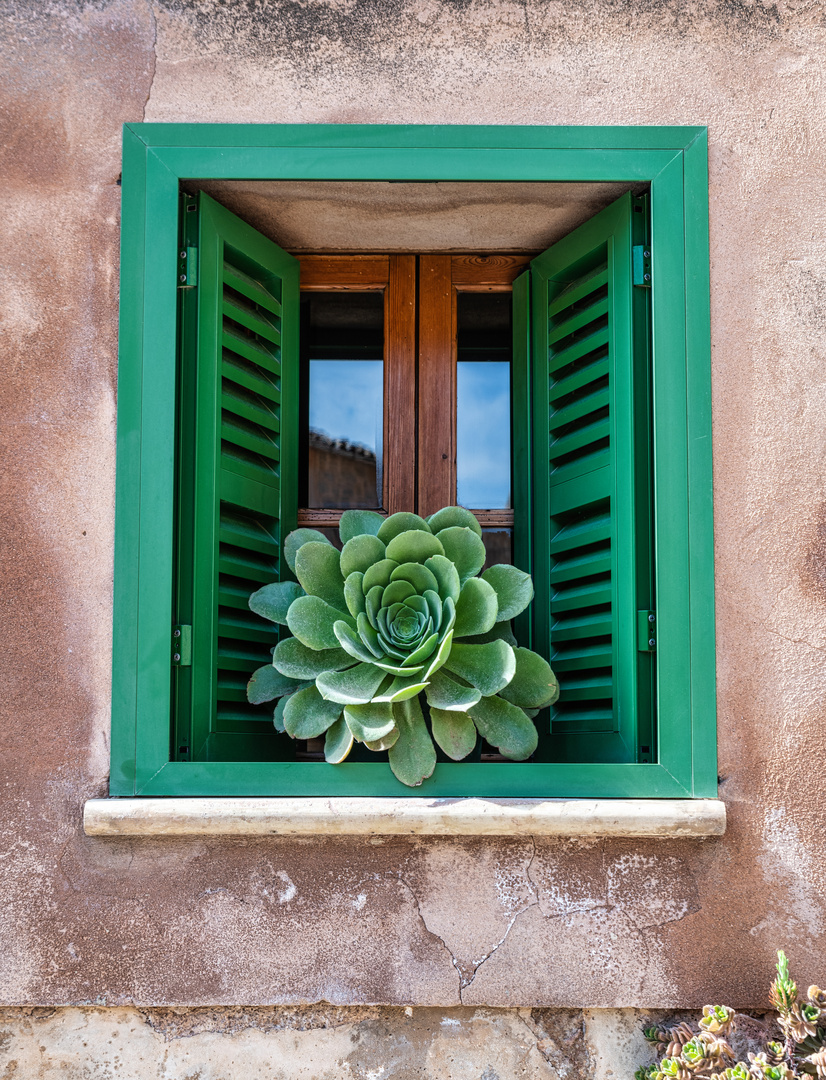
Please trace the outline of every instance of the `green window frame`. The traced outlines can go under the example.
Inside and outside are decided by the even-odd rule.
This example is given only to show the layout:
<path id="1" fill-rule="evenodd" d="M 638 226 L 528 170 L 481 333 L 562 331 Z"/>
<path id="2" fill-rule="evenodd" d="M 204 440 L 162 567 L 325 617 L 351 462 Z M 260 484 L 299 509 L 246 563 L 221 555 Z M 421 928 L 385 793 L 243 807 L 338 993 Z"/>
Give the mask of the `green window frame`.
<path id="1" fill-rule="evenodd" d="M 618 128 L 137 124 L 124 127 L 123 193 L 111 764 L 111 796 L 363 795 L 424 797 L 683 798 L 716 796 L 716 744 L 706 128 L 698 127 Z M 414 792 L 398 783 L 385 764 L 354 762 L 335 767 L 300 761 L 174 761 L 172 639 L 175 568 L 177 395 L 178 307 L 180 182 L 189 179 L 237 179 L 647 182 L 651 235 L 650 428 L 649 437 L 654 496 L 650 504 L 657 602 L 655 679 L 656 760 L 502 764 L 439 764 L 433 777 Z M 538 304 L 543 273 L 540 256 L 530 299 L 524 284 L 515 287 L 516 305 Z M 533 549 L 543 545 L 541 528 L 530 527 Z M 553 268 L 544 297 L 553 304 Z M 517 347 L 514 363 L 526 362 Z"/>

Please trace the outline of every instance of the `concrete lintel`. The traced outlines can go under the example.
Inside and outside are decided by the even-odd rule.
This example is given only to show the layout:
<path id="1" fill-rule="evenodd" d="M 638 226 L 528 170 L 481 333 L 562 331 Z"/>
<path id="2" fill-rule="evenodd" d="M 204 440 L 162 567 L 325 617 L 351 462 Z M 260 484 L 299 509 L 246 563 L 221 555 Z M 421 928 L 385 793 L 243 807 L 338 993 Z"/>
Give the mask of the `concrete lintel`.
<path id="1" fill-rule="evenodd" d="M 681 800 L 634 800 L 441 798 L 309 797 L 305 798 L 199 798 L 95 799 L 87 801 L 84 808 L 84 830 L 90 836 L 230 836 L 385 835 L 552 835 L 556 836 L 689 837 L 721 836 L 726 830 L 725 803 L 715 799 Z"/>

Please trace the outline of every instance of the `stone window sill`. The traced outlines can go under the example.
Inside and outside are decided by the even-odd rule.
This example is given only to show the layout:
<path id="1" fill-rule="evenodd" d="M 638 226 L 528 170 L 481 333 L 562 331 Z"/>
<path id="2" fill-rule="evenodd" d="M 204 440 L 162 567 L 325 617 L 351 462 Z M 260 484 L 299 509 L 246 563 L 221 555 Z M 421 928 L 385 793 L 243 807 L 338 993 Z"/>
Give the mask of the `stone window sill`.
<path id="1" fill-rule="evenodd" d="M 231 798 L 95 799 L 87 801 L 84 808 L 84 829 L 87 835 L 103 837 L 134 836 L 160 837 L 213 836 L 410 835 L 449 836 L 541 835 L 567 837 L 647 837 L 698 838 L 724 835 L 726 824 L 725 803 L 716 799 L 676 800 L 598 799 L 378 798 L 374 797 L 294 798 Z"/>

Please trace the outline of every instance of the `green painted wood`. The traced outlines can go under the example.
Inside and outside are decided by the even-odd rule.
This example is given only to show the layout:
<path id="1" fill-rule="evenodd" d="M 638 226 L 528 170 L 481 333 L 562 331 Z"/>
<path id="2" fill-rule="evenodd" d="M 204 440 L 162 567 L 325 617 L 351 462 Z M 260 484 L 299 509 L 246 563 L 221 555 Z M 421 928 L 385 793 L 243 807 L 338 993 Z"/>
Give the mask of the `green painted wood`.
<path id="1" fill-rule="evenodd" d="M 397 782 L 386 763 L 347 762 L 325 768 L 322 763 L 294 762 L 171 762 L 137 793 L 144 797 L 171 796 L 175 797 L 220 796 L 356 796 L 361 795 L 453 798 L 472 796 L 495 798 L 684 798 L 690 795 L 660 764 L 549 764 L 515 763 L 503 764 L 439 763 L 432 777 L 415 790 Z"/>
<path id="2" fill-rule="evenodd" d="M 114 596 L 111 760 L 110 795 L 128 795 L 135 791 L 138 651 L 137 626 L 141 505 L 136 495 L 140 490 L 144 285 L 144 238 L 146 230 L 146 157 L 144 145 L 133 132 L 125 129 L 123 149 L 122 218 L 118 387 L 118 419 Z"/>
<path id="3" fill-rule="evenodd" d="M 171 629 L 175 621 L 172 607 L 174 511 L 175 503 L 175 440 L 178 201 L 178 180 L 154 154 L 146 155 L 146 227 L 142 243 L 144 255 L 142 362 L 141 374 L 140 487 L 132 496 L 140 498 L 137 628 L 138 639 L 136 763 L 136 784 L 138 788 L 164 766 L 170 756 Z M 123 615 L 116 610 L 116 624 Z"/>
<path id="4" fill-rule="evenodd" d="M 544 181 L 552 174 L 560 181 L 576 182 L 582 179 L 583 150 L 531 148 L 516 156 L 510 148 L 432 148 L 399 147 L 378 152 L 376 147 L 294 147 L 286 154 L 282 146 L 255 148 L 234 148 L 231 156 L 213 147 L 163 147 L 153 151 L 172 172 L 206 178 L 214 176 L 229 179 L 304 179 L 444 181 L 478 180 L 521 181 Z M 590 162 L 590 179 L 599 182 L 619 181 L 642 182 L 657 174 L 681 154 L 670 149 L 642 149 L 635 151 L 606 147 Z"/>
<path id="5" fill-rule="evenodd" d="M 685 660 L 691 657 L 690 594 L 691 589 L 687 479 L 689 447 L 687 436 L 687 367 L 686 336 L 684 176 L 681 162 L 674 162 L 655 179 L 650 192 L 653 241 L 652 272 L 652 300 L 654 308 L 652 327 L 652 398 L 655 502 L 654 531 L 656 554 L 655 583 L 657 616 L 657 684 L 658 750 L 661 761 L 667 761 L 674 777 L 687 786 L 692 785 L 691 664 Z"/>
<path id="6" fill-rule="evenodd" d="M 198 760 L 275 760 L 292 756 L 292 744 L 272 727 L 272 707 L 247 704 L 245 686 L 254 669 L 267 663 L 278 638 L 277 628 L 248 610 L 248 596 L 263 584 L 282 579 L 281 547 L 285 532 L 296 524 L 295 485 L 286 475 L 295 471 L 298 412 L 298 261 L 204 194 L 183 213 L 185 222 L 198 221 L 199 282 L 197 289 L 184 290 L 184 326 L 189 312 L 194 312 L 193 332 L 183 335 L 181 356 L 178 551 L 178 621 L 192 623 L 192 666 L 176 673 L 177 757 Z"/>
<path id="7" fill-rule="evenodd" d="M 659 766 L 630 764 L 506 766 L 501 794 L 533 791 L 607 795 L 713 795 L 715 777 L 712 552 L 709 425 L 708 258 L 705 129 L 698 128 L 493 128 L 236 125 L 129 125 L 124 134 L 122 274 L 112 758 L 112 794 L 274 793 L 286 785 L 294 793 L 337 789 L 341 767 L 255 762 L 170 762 L 170 629 L 172 621 L 175 425 L 169 413 L 175 394 L 177 222 L 180 178 L 195 177 L 511 180 L 649 181 L 654 251 L 652 368 L 654 424 L 650 435 L 657 484 L 653 541 L 657 549 L 658 671 L 656 713 Z M 295 464 L 289 466 L 281 445 L 281 501 L 294 506 Z M 348 790 L 363 793 L 365 783 L 387 785 L 380 765 L 369 765 Z M 438 787 L 421 789 L 422 795 L 444 790 L 453 772 L 478 766 L 450 765 L 437 769 Z M 243 469 L 234 482 L 255 485 L 260 507 L 266 496 L 254 469 Z M 581 543 L 574 526 L 557 539 L 562 548 Z M 479 791 L 501 784 L 492 771 L 478 779 Z M 587 638 L 595 629 L 584 621 L 577 631 Z M 603 526 L 597 517 L 588 525 L 595 537 Z M 477 785 L 476 773 L 467 772 L 462 783 Z"/>
<path id="8" fill-rule="evenodd" d="M 512 483 L 514 514 L 513 549 L 514 564 L 527 573 L 532 573 L 532 518 L 530 380 L 530 274 L 527 270 L 514 281 L 512 296 L 513 349 L 512 354 Z M 532 641 L 532 623 L 530 609 L 514 619 L 514 631 L 519 642 L 530 649 Z"/>
<path id="9" fill-rule="evenodd" d="M 552 760 L 637 762 L 640 752 L 639 728 L 651 744 L 651 690 L 641 696 L 640 681 L 650 681 L 650 657 L 637 651 L 636 613 L 651 597 L 650 551 L 648 542 L 651 499 L 649 453 L 647 290 L 633 289 L 631 258 L 637 203 L 629 193 L 531 262 L 533 289 L 534 498 L 535 510 L 536 648 L 549 658 L 560 681 L 560 699 L 551 711 L 551 736 L 543 748 Z"/>
<path id="10" fill-rule="evenodd" d="M 708 228 L 708 134 L 703 128 L 688 146 L 684 154 L 685 199 L 687 227 L 685 233 L 686 356 L 690 361 L 687 366 L 688 499 L 689 503 L 690 601 L 689 617 L 692 665 L 701 676 L 691 680 L 691 702 L 694 793 L 698 796 L 713 797 L 717 795 L 717 756 L 712 456 L 709 251 Z"/>
<path id="11" fill-rule="evenodd" d="M 533 149 L 580 149 L 593 154 L 594 150 L 619 149 L 635 151 L 643 149 L 665 149 L 680 152 L 707 129 L 697 126 L 594 126 L 460 125 L 218 124 L 169 124 L 135 123 L 126 126 L 152 147 L 263 149 L 274 147 L 297 148 L 420 148 L 425 150 L 463 148 L 502 148 L 523 151 Z M 590 170 L 584 177 L 591 180 Z M 588 162 L 592 171 L 595 162 Z"/>

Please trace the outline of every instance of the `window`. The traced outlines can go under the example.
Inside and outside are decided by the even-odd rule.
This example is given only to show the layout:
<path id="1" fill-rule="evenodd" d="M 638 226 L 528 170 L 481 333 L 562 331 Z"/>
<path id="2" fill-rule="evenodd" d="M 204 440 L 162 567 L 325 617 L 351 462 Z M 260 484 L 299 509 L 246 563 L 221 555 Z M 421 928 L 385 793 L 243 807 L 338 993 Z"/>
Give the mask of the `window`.
<path id="1" fill-rule="evenodd" d="M 479 301 L 512 290 L 513 506 L 475 507 L 493 533 L 513 529 L 514 561 L 532 570 L 537 588 L 533 618 L 518 629 L 524 641 L 550 657 L 565 690 L 531 763 L 443 764 L 415 795 L 704 797 L 716 793 L 711 542 L 705 133 L 702 129 L 316 128 L 134 125 L 125 138 L 112 794 L 400 794 L 400 786 L 382 762 L 348 762 L 336 768 L 298 760 L 243 701 L 246 673 L 268 656 L 269 640 L 245 605 L 250 590 L 280 574 L 280 540 L 299 520 L 322 525 L 337 512 L 320 463 L 333 441 L 347 458 L 349 499 L 428 512 L 476 490 L 460 440 L 475 381 L 502 379 L 501 305 Z M 362 261 L 358 273 L 321 256 L 302 264 L 204 196 L 200 210 L 178 191 L 181 177 L 409 179 L 646 182 L 646 196 L 628 194 L 529 263 L 511 266 L 492 294 L 475 260 L 453 255 L 393 255 Z M 386 405 L 368 452 L 355 459 L 368 440 L 314 430 L 313 365 L 344 363 L 362 380 L 362 397 Z M 508 503 L 506 478 L 490 476 L 486 501 Z M 348 271 L 362 284 L 346 289 Z"/>

